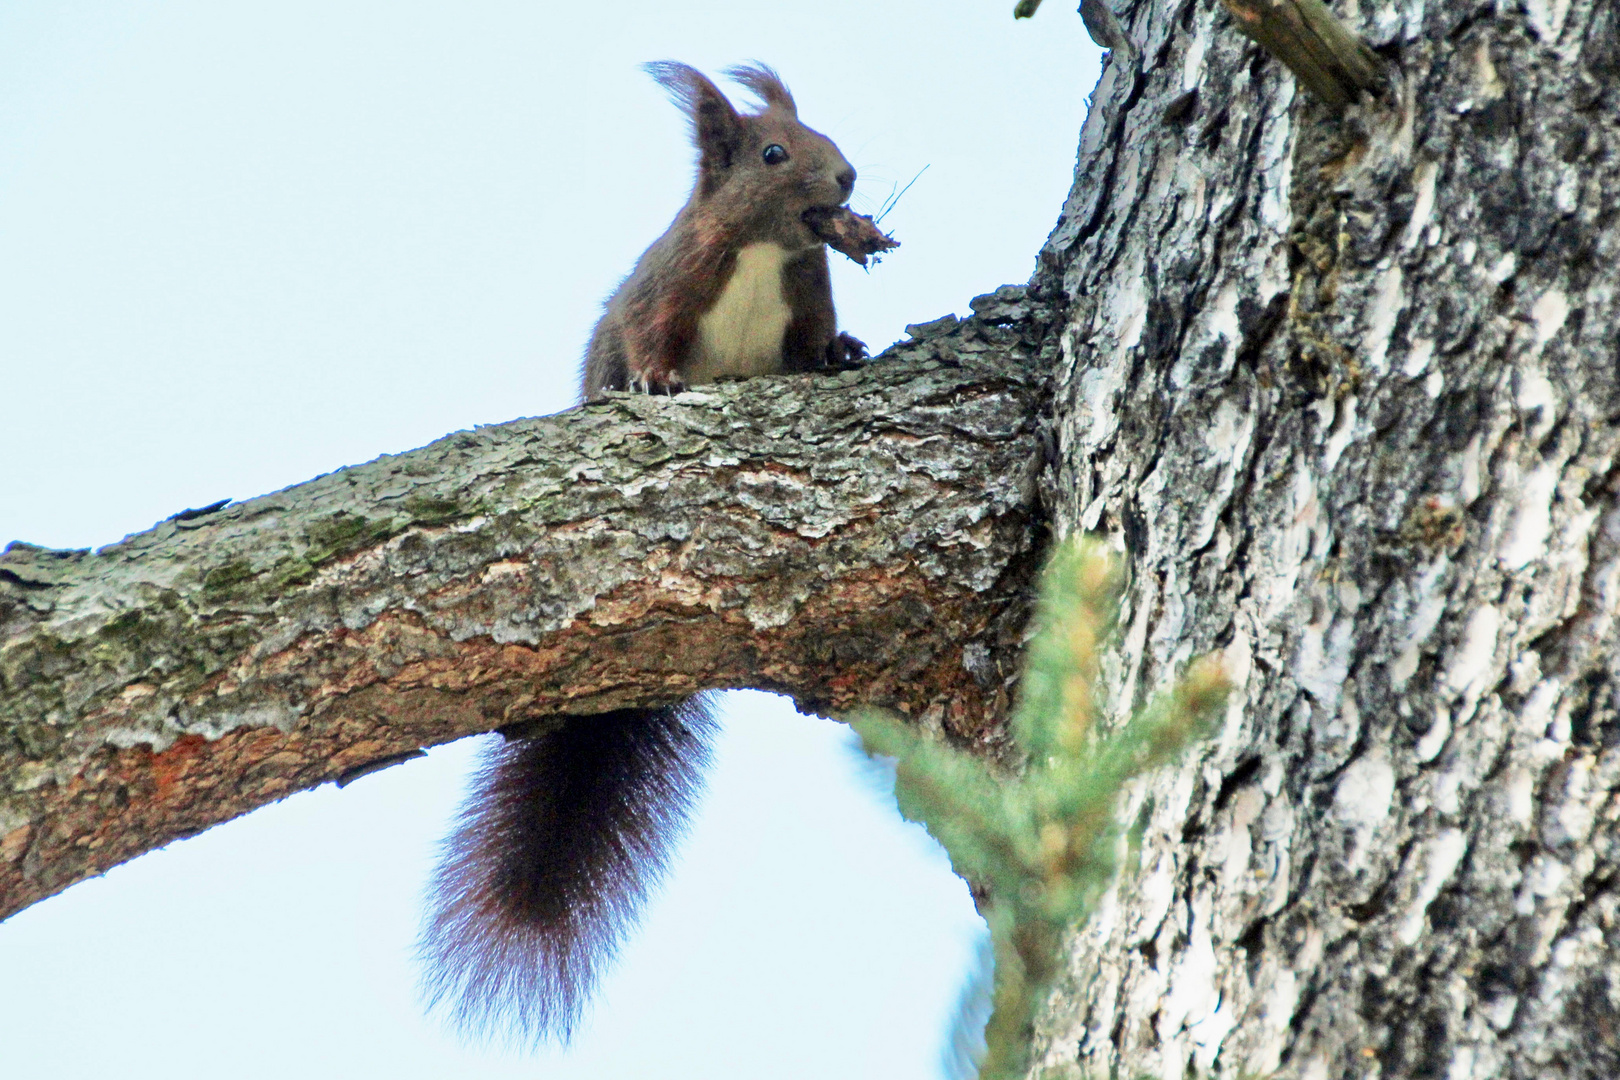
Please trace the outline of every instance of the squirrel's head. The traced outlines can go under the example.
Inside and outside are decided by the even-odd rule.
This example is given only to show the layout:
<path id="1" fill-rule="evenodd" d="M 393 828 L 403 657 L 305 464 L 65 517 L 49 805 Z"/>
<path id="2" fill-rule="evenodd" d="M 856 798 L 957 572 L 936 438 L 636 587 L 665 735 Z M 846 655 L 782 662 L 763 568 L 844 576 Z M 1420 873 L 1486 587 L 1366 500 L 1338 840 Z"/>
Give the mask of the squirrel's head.
<path id="1" fill-rule="evenodd" d="M 800 218 L 809 208 L 838 206 L 849 200 L 857 174 L 832 141 L 799 122 L 793 97 L 774 71 L 762 64 L 733 67 L 725 74 L 755 94 L 765 107 L 757 113 L 740 113 L 709 79 L 689 65 L 664 60 L 645 67 L 691 117 L 694 141 L 699 151 L 698 178 L 692 201 L 758 236 L 797 249 L 821 243 Z"/>

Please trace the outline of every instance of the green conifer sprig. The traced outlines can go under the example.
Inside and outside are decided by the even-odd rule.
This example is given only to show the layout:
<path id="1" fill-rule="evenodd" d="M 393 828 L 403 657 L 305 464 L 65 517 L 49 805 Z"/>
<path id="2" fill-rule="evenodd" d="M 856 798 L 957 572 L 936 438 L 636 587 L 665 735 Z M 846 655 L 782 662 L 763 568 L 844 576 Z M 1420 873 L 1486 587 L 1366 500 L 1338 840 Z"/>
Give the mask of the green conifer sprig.
<path id="1" fill-rule="evenodd" d="M 1030 642 L 1010 732 L 1027 762 L 1021 776 L 999 778 L 978 757 L 922 735 L 887 714 L 866 714 L 852 720 L 868 754 L 896 759 L 895 794 L 904 817 L 923 823 L 946 850 L 959 874 L 984 887 L 994 960 L 992 1011 L 985 1030 L 980 1080 L 1009 1080 L 1022 1075 L 1036 1008 L 1056 978 L 1063 934 L 1088 917 L 1115 872 L 1115 804 L 1122 788 L 1135 776 L 1171 761 L 1224 702 L 1229 686 L 1218 661 L 1196 660 L 1170 692 L 1160 695 L 1112 734 L 1095 730 L 1103 708 L 1100 681 L 1102 651 L 1114 629 L 1121 575 L 1118 560 L 1097 540 L 1079 539 L 1059 546 L 1043 575 L 1034 636 Z"/>

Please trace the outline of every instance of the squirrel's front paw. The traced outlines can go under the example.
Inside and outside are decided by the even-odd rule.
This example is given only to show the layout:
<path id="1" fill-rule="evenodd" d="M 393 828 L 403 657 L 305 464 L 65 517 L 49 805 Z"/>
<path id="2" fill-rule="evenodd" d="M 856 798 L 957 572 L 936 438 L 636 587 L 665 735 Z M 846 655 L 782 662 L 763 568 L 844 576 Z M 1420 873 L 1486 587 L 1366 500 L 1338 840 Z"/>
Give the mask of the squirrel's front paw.
<path id="1" fill-rule="evenodd" d="M 840 331 L 829 344 L 827 352 L 827 366 L 839 370 L 847 370 L 860 367 L 869 357 L 866 345 L 846 332 Z"/>
<path id="2" fill-rule="evenodd" d="M 629 386 L 630 391 L 651 395 L 673 396 L 683 392 L 687 389 L 686 384 L 678 378 L 672 375 L 664 379 L 630 377 Z"/>

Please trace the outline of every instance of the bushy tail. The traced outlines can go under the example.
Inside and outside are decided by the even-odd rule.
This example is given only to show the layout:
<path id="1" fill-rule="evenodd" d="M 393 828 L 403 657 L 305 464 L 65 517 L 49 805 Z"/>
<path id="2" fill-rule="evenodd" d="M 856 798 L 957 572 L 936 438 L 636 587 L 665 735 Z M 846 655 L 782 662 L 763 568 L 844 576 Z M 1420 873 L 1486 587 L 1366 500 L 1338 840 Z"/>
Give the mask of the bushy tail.
<path id="1" fill-rule="evenodd" d="M 457 1028 L 472 1038 L 533 1045 L 551 1037 L 568 1040 L 601 970 L 612 960 L 650 891 L 666 869 L 670 850 L 685 828 L 708 763 L 715 724 L 710 703 L 702 694 L 670 707 L 573 717 L 554 732 L 493 747 L 487 754 L 432 879 L 430 909 L 419 944 L 429 1009 L 443 1008 Z"/>

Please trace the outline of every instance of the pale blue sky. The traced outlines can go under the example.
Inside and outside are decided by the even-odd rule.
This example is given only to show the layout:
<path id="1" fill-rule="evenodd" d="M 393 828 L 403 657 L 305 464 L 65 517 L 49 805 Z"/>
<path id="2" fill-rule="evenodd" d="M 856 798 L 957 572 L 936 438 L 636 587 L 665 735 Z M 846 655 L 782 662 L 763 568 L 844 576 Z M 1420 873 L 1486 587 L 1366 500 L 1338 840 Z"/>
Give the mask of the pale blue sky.
<path id="1" fill-rule="evenodd" d="M 679 4 L 63 2 L 3 0 L 0 20 L 0 537 L 66 547 L 102 545 L 188 506 L 252 496 L 468 426 L 561 409 L 572 401 L 578 357 L 602 299 L 684 200 L 692 167 L 683 121 L 636 65 L 673 57 L 712 71 L 754 57 L 776 65 L 796 94 L 804 121 L 831 136 L 860 171 L 856 205 L 869 210 L 926 165 L 930 168 L 885 222 L 905 245 L 869 275 L 837 259 L 835 286 L 843 325 L 876 348 L 1004 282 L 1025 280 L 1065 195 L 1097 55 L 1068 4 L 1015 24 L 1008 3 Z M 422 881 L 465 774 L 471 748 L 461 744 L 345 788 L 309 792 L 130 864 L 0 924 L 0 1075 L 64 1078 L 317 1077 L 932 1077 L 979 924 L 937 848 L 854 768 L 844 729 L 761 695 L 736 695 L 703 811 L 673 873 L 572 1048 L 531 1057 L 474 1052 L 419 1015 L 409 960 Z"/>

